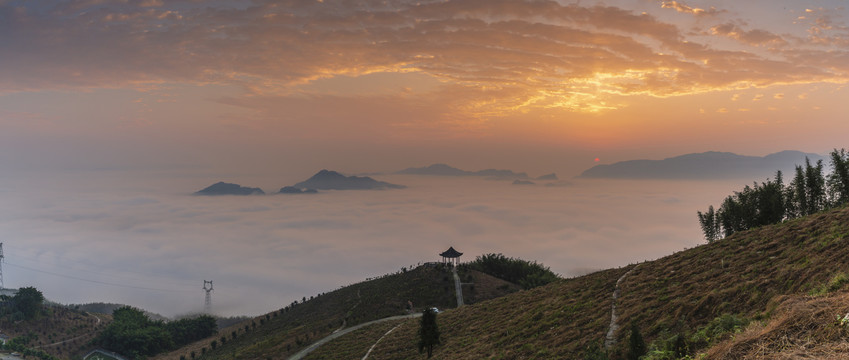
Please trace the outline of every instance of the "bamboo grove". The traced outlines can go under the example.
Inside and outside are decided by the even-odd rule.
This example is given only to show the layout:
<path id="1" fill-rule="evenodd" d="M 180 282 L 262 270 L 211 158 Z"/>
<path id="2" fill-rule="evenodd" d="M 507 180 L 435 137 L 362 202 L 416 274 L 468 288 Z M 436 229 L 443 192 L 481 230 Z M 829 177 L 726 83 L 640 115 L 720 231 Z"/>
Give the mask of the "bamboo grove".
<path id="1" fill-rule="evenodd" d="M 782 171 L 777 171 L 774 177 L 762 183 L 754 182 L 752 186 L 746 186 L 740 191 L 736 191 L 724 199 L 720 207 L 716 209 L 711 205 L 706 212 L 697 211 L 701 228 L 707 241 L 711 242 L 734 233 L 761 226 L 809 215 L 831 208 L 845 205 L 849 200 L 849 154 L 845 149 L 834 150 L 830 153 L 831 172 L 826 174 L 822 159 L 813 164 L 806 157 L 804 166 L 796 165 L 793 179 L 785 186 Z"/>

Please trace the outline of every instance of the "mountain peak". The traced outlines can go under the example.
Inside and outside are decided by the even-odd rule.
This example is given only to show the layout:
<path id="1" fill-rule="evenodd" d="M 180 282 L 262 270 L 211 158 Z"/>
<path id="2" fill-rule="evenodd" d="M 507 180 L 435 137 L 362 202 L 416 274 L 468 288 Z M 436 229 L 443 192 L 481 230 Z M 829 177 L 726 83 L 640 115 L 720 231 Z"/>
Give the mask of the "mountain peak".
<path id="1" fill-rule="evenodd" d="M 259 188 L 244 187 L 238 184 L 228 183 L 220 181 L 194 193 L 196 195 L 260 195 L 265 194 L 264 191 Z"/>
<path id="2" fill-rule="evenodd" d="M 785 171 L 792 170 L 795 165 L 804 163 L 805 156 L 814 161 L 824 158 L 821 155 L 788 150 L 761 157 L 740 155 L 734 153 L 713 151 L 681 155 L 661 160 L 635 160 L 623 161 L 612 164 L 597 165 L 583 172 L 579 177 L 586 178 L 644 179 L 711 179 L 757 177 L 770 177 L 778 170 Z"/>
<path id="3" fill-rule="evenodd" d="M 295 188 L 304 188 L 320 190 L 353 190 L 382 189 L 393 189 L 404 188 L 404 186 L 375 180 L 370 177 L 346 176 L 338 172 L 325 169 L 323 169 L 308 179 L 292 186 Z"/>

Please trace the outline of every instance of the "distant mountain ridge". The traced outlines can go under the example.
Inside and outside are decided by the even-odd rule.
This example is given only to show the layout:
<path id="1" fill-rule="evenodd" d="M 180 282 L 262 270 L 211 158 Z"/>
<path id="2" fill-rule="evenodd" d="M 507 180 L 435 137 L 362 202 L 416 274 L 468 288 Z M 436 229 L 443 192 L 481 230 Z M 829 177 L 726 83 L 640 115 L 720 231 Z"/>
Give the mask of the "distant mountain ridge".
<path id="1" fill-rule="evenodd" d="M 219 182 L 194 193 L 198 195 L 262 195 L 266 193 L 259 188 L 244 187 L 240 185 L 231 183 Z"/>
<path id="2" fill-rule="evenodd" d="M 398 189 L 405 188 L 405 186 L 376 180 L 370 177 L 350 176 L 346 176 L 338 172 L 324 169 L 320 171 L 307 180 L 295 184 L 291 187 L 302 189 L 333 190 L 359 190 L 392 189 Z"/>
<path id="3" fill-rule="evenodd" d="M 807 156 L 813 163 L 825 158 L 818 154 L 788 150 L 767 155 L 763 157 L 738 155 L 733 153 L 712 151 L 701 153 L 687 154 L 661 160 L 633 160 L 618 162 L 613 164 L 597 165 L 583 172 L 579 178 L 644 179 L 721 179 L 726 178 L 771 176 L 779 169 L 787 175 L 793 170 L 795 164 L 803 164 Z"/>
<path id="4" fill-rule="evenodd" d="M 529 178 L 526 172 L 517 173 L 510 170 L 487 169 L 476 171 L 470 171 L 459 169 L 446 164 L 438 163 L 423 167 L 412 167 L 396 172 L 398 174 L 421 175 L 452 176 L 479 176 L 499 178 L 522 179 Z"/>

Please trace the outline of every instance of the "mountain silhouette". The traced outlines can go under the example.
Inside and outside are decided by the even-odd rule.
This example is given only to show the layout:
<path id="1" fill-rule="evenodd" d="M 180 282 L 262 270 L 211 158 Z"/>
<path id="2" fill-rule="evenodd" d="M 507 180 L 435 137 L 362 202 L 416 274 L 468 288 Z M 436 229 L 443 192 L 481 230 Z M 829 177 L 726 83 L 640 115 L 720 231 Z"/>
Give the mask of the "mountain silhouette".
<path id="1" fill-rule="evenodd" d="M 320 171 L 307 180 L 294 184 L 293 188 L 301 189 L 305 188 L 309 189 L 326 190 L 367 190 L 396 189 L 405 188 L 405 186 L 375 180 L 369 177 L 349 176 L 345 176 L 335 171 L 325 170 Z"/>
<path id="2" fill-rule="evenodd" d="M 244 187 L 240 185 L 231 183 L 219 182 L 194 193 L 196 195 L 260 195 L 265 194 L 264 191 L 259 188 Z"/>
<path id="3" fill-rule="evenodd" d="M 634 160 L 618 162 L 613 164 L 597 165 L 583 172 L 579 177 L 584 178 L 641 179 L 721 179 L 745 177 L 773 176 L 776 170 L 780 170 L 788 177 L 796 164 L 803 164 L 807 156 L 813 164 L 818 160 L 824 159 L 821 155 L 788 150 L 761 157 L 740 155 L 728 152 L 709 152 L 688 154 L 661 160 Z"/>

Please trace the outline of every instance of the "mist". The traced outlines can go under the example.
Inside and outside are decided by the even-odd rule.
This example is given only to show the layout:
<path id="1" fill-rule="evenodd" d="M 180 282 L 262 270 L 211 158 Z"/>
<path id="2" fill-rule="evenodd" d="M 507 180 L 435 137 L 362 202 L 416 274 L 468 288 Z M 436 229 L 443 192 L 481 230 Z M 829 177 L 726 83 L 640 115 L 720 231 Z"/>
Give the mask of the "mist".
<path id="1" fill-rule="evenodd" d="M 704 243 L 695 214 L 744 185 L 750 180 L 692 181 L 565 180 L 557 183 L 517 186 L 508 182 L 474 178 L 401 175 L 376 175 L 379 180 L 406 185 L 406 189 L 375 191 L 324 191 L 318 194 L 246 196 L 194 196 L 190 194 L 222 179 L 246 186 L 261 186 L 269 194 L 290 183 L 276 176 L 219 179 L 200 174 L 165 172 L 90 171 L 35 177 L 30 174 L 0 176 L 0 237 L 4 243 L 3 281 L 6 287 L 36 286 L 48 299 L 61 303 L 114 302 L 127 304 L 169 316 L 202 310 L 204 301 L 203 280 L 214 280 L 213 312 L 222 315 L 256 315 L 283 307 L 293 301 L 439 258 L 437 254 L 451 246 L 464 253 L 464 262 L 487 252 L 542 262 L 564 278 L 656 258 Z M 289 178 L 306 178 L 312 174 L 288 174 Z"/>

